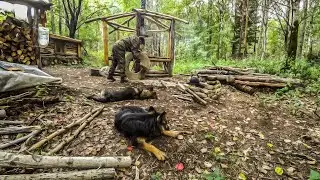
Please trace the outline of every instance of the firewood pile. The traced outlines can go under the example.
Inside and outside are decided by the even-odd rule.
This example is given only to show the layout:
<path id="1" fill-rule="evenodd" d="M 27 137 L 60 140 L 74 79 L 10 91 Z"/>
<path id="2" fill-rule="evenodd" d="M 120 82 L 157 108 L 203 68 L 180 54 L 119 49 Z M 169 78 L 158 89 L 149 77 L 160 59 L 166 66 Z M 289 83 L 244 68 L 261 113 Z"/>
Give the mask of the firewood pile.
<path id="1" fill-rule="evenodd" d="M 46 120 L 39 117 L 35 119 L 31 118 L 25 121 L 16 119 L 18 112 L 23 113 L 30 109 L 35 108 L 32 106 L 43 107 L 55 103 L 64 103 L 63 96 L 70 94 L 77 93 L 61 85 L 42 85 L 34 88 L 30 88 L 15 92 L 10 92 L 0 95 L 0 175 L 0 179 L 43 179 L 47 178 L 52 179 L 114 179 L 115 175 L 115 168 L 127 167 L 131 166 L 132 161 L 130 156 L 88 157 L 80 157 L 54 156 L 60 152 L 70 143 L 75 140 L 84 129 L 98 116 L 103 112 L 104 106 L 93 109 L 71 122 L 52 131 L 46 131 L 50 128 L 55 127 L 45 122 Z M 30 169 L 28 168 L 39 169 L 59 169 L 63 168 L 68 169 L 82 169 L 79 171 L 68 171 L 64 172 L 29 174 L 19 174 L 20 169 Z M 61 141 L 55 145 L 46 152 L 44 147 L 52 145 L 53 138 L 61 137 Z M 18 173 L 18 174 L 6 173 L 6 168 L 18 168 L 17 171 L 9 171 Z M 10 151 L 3 151 L 8 149 Z M 66 134 L 67 136 L 62 139 Z"/>
<path id="2" fill-rule="evenodd" d="M 24 64 L 30 65 L 34 65 L 37 63 L 35 53 L 34 43 L 32 37 L 32 30 L 30 26 L 25 22 L 17 19 L 13 17 L 8 16 L 2 23 L 0 20 L 0 60 L 5 61 Z"/>
<path id="3" fill-rule="evenodd" d="M 231 67 L 209 67 L 206 69 L 197 71 L 197 75 L 204 81 L 209 84 L 216 84 L 218 80 L 221 83 L 231 85 L 241 91 L 251 94 L 255 92 L 260 88 L 267 88 L 276 89 L 283 88 L 287 86 L 301 86 L 301 81 L 296 79 L 282 78 L 274 75 L 258 73 L 254 72 L 254 69 L 243 69 Z"/>
<path id="4" fill-rule="evenodd" d="M 178 99 L 190 102 L 196 102 L 200 104 L 205 106 L 206 105 L 210 102 L 218 100 L 222 94 L 220 90 L 221 85 L 218 81 L 215 85 L 210 85 L 206 83 L 197 81 L 197 78 L 196 81 L 198 82 L 193 82 L 191 78 L 190 83 L 186 84 L 178 83 L 176 86 L 178 90 L 182 92 L 184 94 L 176 95 L 172 95 Z"/>

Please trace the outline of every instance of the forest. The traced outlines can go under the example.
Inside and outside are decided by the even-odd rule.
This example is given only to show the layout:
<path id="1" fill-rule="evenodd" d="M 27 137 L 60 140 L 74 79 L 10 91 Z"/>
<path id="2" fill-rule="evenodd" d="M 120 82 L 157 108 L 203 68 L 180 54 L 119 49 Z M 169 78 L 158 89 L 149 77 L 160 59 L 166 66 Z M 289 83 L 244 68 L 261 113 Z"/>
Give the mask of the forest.
<path id="1" fill-rule="evenodd" d="M 168 179 L 213 180 L 236 179 L 297 179 L 320 180 L 320 5 L 320 0 L 38 0 L 11 1 L 5 0 L 0 5 L 5 4 L 6 8 L 0 7 L 0 179 L 39 179 L 50 177 L 57 179 L 150 179 L 155 180 Z M 140 34 L 143 29 L 147 32 L 145 52 L 141 53 L 148 61 L 143 76 L 129 76 L 131 72 L 120 73 L 119 69 L 115 72 L 113 81 L 107 78 L 111 60 L 112 46 L 116 41 L 136 33 Z M 47 46 L 39 46 L 37 31 L 44 25 L 49 29 Z M 23 3 L 28 19 L 18 19 L 19 10 L 14 2 Z M 121 82 L 125 74 L 129 81 Z M 130 66 L 126 56 L 126 65 Z"/>
<path id="2" fill-rule="evenodd" d="M 91 66 L 103 66 L 103 47 L 101 22 L 85 23 L 87 19 L 127 12 L 131 12 L 133 8 L 144 7 L 149 10 L 170 14 L 188 20 L 189 24 L 177 23 L 176 52 L 176 60 L 175 73 L 188 73 L 192 70 L 209 65 L 233 65 L 243 67 L 256 67 L 259 71 L 287 76 L 294 76 L 312 81 L 312 89 L 319 93 L 319 87 L 314 87 L 319 81 L 319 69 L 320 47 L 319 40 L 320 12 L 318 0 L 287 0 L 283 1 L 273 0 L 176 0 L 172 1 L 156 0 L 113 1 L 101 0 L 90 1 L 84 0 L 73 1 L 69 0 L 65 1 L 51 0 L 54 5 L 49 14 L 48 26 L 51 32 L 84 40 L 85 62 Z M 111 33 L 109 38 L 115 40 L 108 42 L 112 45 L 117 37 L 127 37 L 129 33 L 120 31 L 120 33 Z M 160 34 L 157 38 L 158 47 L 162 45 L 161 38 L 166 37 Z"/>

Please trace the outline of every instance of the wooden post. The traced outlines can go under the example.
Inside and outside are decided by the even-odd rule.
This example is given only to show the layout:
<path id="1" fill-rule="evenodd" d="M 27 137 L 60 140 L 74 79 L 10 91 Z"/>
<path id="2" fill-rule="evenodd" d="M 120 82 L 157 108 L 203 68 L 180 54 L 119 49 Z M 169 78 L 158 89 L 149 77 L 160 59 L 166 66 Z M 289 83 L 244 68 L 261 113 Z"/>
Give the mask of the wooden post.
<path id="1" fill-rule="evenodd" d="M 33 40 L 35 48 L 35 55 L 37 64 L 39 69 L 43 68 L 42 67 L 42 64 L 40 54 L 40 49 L 38 41 L 38 35 L 39 19 L 39 9 L 36 9 L 35 7 L 34 11 L 33 26 Z"/>
<path id="2" fill-rule="evenodd" d="M 79 43 L 78 46 L 78 58 L 80 59 L 82 57 L 81 54 L 82 56 L 81 51 L 81 43 Z"/>
<path id="3" fill-rule="evenodd" d="M 102 20 L 103 32 L 103 36 L 104 52 L 104 60 L 106 65 L 109 65 L 109 61 L 108 56 L 109 58 L 108 51 L 108 27 L 107 22 L 103 21 Z"/>
<path id="4" fill-rule="evenodd" d="M 173 20 L 171 21 L 170 30 L 170 47 L 169 49 L 171 62 L 168 65 L 168 72 L 171 77 L 173 75 L 173 71 L 175 62 L 175 20 Z"/>
<path id="5" fill-rule="evenodd" d="M 137 21 L 136 24 L 136 35 L 139 36 L 140 36 L 141 32 L 140 29 L 141 31 L 141 20 L 142 16 L 141 18 L 141 13 L 137 12 L 136 18 L 137 16 L 136 21 Z"/>

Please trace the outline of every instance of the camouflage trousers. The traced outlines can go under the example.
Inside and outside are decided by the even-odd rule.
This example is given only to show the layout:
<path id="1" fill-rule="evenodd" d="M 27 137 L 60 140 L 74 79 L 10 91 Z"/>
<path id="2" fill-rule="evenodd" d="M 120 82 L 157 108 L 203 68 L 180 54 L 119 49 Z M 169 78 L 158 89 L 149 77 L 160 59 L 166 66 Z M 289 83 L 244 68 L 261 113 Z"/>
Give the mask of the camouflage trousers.
<path id="1" fill-rule="evenodd" d="M 121 77 L 125 77 L 125 54 L 126 52 L 124 47 L 120 44 L 115 44 L 112 49 L 112 53 L 113 57 L 112 61 L 112 65 L 109 71 L 109 76 L 113 76 L 117 67 L 120 71 L 120 75 Z"/>

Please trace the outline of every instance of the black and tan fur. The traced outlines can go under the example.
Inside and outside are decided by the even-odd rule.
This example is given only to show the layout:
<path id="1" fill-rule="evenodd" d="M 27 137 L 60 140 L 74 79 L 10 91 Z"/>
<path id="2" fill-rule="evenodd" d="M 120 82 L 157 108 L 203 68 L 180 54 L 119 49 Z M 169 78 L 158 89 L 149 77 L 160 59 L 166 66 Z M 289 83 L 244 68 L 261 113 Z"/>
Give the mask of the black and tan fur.
<path id="1" fill-rule="evenodd" d="M 152 153 L 160 160 L 165 160 L 166 154 L 154 146 L 145 141 L 164 135 L 172 137 L 176 137 L 182 132 L 176 131 L 170 131 L 168 126 L 168 122 L 166 119 L 166 112 L 162 112 L 160 113 L 155 110 L 152 106 L 146 109 L 134 106 L 126 106 L 121 108 L 119 112 L 115 116 L 115 128 L 126 137 L 130 140 L 133 145 L 141 145 L 143 149 L 144 149 Z"/>
<path id="2" fill-rule="evenodd" d="M 109 91 L 111 90 L 103 90 L 99 95 L 95 95 L 89 96 L 86 98 L 91 99 L 100 102 L 104 103 L 111 102 L 121 101 L 128 100 L 132 100 L 139 99 L 137 100 L 152 99 L 157 99 L 157 95 L 155 91 L 154 92 L 153 87 L 143 88 L 139 88 L 127 87 L 119 90 Z"/>

